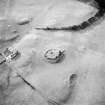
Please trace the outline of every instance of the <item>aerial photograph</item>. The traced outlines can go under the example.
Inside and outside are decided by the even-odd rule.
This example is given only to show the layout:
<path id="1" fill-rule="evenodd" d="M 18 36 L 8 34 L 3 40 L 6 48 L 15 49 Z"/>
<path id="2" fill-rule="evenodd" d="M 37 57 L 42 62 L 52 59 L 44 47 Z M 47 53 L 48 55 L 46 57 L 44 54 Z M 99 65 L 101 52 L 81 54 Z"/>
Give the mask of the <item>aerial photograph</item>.
<path id="1" fill-rule="evenodd" d="M 105 105 L 105 0 L 0 0 L 0 105 Z"/>

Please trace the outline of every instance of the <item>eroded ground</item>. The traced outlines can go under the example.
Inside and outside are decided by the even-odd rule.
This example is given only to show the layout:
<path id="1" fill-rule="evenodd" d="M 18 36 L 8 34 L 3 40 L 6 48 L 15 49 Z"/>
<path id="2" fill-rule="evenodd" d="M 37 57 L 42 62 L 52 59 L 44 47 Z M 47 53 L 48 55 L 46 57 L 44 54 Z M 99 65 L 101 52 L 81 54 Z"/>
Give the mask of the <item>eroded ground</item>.
<path id="1" fill-rule="evenodd" d="M 105 48 L 104 43 L 105 43 L 104 39 L 105 35 L 104 34 L 105 22 L 104 20 L 97 25 L 88 30 L 81 32 L 65 32 L 61 31 L 53 32 L 48 31 L 48 32 L 41 30 L 40 31 L 35 29 L 37 27 L 44 27 L 48 26 L 53 27 L 58 26 L 56 27 L 65 26 L 79 24 L 83 21 L 94 15 L 98 10 L 86 4 L 81 3 L 76 1 L 67 0 L 66 2 L 57 0 L 47 1 L 19 0 L 17 1 L 12 1 L 11 5 L 9 9 L 11 12 L 4 14 L 5 18 L 1 19 L 1 32 L 0 43 L 1 51 L 7 47 L 11 46 L 17 49 L 22 55 L 15 61 L 1 65 L 0 72 L 0 105 L 104 105 L 105 103 L 105 70 L 104 72 L 105 64 Z M 49 49 L 63 49 L 65 57 L 61 60 L 63 61 L 53 64 L 47 61 L 44 55 Z"/>

